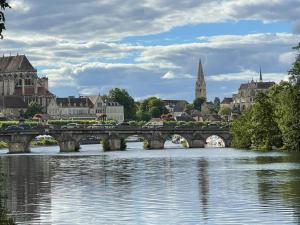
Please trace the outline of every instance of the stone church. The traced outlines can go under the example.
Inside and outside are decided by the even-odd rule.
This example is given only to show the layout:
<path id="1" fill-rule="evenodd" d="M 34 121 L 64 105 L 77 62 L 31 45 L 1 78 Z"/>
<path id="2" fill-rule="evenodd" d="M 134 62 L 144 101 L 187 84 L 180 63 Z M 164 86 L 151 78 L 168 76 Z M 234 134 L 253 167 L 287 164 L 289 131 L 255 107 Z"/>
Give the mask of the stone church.
<path id="1" fill-rule="evenodd" d="M 34 68 L 25 55 L 7 56 L 3 55 L 0 59 L 0 91 L 2 108 L 5 108 L 5 99 L 9 97 L 15 100 L 20 103 L 20 100 L 24 101 L 25 105 L 28 105 L 29 102 L 34 101 L 38 102 L 44 108 L 45 112 L 49 103 L 54 96 L 48 89 L 48 78 L 44 77 L 42 78 L 38 77 L 36 68 Z M 10 101 L 10 105 L 14 106 L 14 103 Z M 22 104 L 22 110 L 25 106 Z M 18 107 L 17 105 L 14 107 Z"/>
<path id="2" fill-rule="evenodd" d="M 201 60 L 200 59 L 199 64 L 197 78 L 195 90 L 195 99 L 202 97 L 205 97 L 203 98 L 207 99 L 206 89 L 206 85 L 203 69 Z"/>
<path id="3" fill-rule="evenodd" d="M 239 88 L 238 93 L 233 95 L 233 107 L 241 111 L 252 106 L 255 102 L 255 97 L 258 92 L 267 93 L 269 88 L 275 84 L 275 82 L 264 82 L 261 70 L 260 69 L 260 74 L 259 81 L 254 81 L 252 78 L 252 81 L 247 83 L 242 83 Z"/>

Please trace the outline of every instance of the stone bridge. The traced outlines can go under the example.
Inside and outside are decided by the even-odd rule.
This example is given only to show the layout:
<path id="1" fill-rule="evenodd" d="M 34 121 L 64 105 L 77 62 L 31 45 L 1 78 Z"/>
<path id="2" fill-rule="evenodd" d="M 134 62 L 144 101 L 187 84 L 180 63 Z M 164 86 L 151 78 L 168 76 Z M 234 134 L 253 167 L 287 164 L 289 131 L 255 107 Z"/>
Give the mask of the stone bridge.
<path id="1" fill-rule="evenodd" d="M 36 137 L 40 135 L 49 135 L 56 139 L 59 145 L 61 152 L 74 152 L 79 150 L 80 146 L 80 141 L 90 137 L 95 137 L 102 140 L 107 139 L 111 150 L 120 150 L 121 146 L 121 139 L 125 139 L 130 136 L 137 135 L 143 138 L 148 144 L 149 149 L 163 149 L 165 141 L 171 136 L 176 134 L 181 136 L 186 139 L 189 148 L 204 148 L 207 138 L 213 135 L 216 135 L 224 141 L 226 147 L 230 147 L 232 138 L 228 128 L 214 127 L 215 128 L 205 127 L 172 127 L 150 128 L 145 128 L 132 126 L 128 127 L 123 127 L 91 129 L 83 128 L 69 129 L 65 129 L 33 130 L 35 129 L 27 130 L 5 131 L 0 131 L 0 141 L 8 142 L 9 149 L 9 153 L 30 153 L 30 142 Z"/>

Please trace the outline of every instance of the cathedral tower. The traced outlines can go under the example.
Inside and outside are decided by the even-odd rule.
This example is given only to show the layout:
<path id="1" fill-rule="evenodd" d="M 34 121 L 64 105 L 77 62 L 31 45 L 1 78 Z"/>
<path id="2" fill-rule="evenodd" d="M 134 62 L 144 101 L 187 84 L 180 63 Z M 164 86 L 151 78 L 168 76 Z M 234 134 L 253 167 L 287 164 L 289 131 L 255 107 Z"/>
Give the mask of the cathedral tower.
<path id="1" fill-rule="evenodd" d="M 207 97 L 206 94 L 206 84 L 204 76 L 204 74 L 202 66 L 201 60 L 200 58 L 199 65 L 197 79 L 196 83 L 195 92 L 195 99 L 198 98 L 202 97 L 206 98 Z"/>

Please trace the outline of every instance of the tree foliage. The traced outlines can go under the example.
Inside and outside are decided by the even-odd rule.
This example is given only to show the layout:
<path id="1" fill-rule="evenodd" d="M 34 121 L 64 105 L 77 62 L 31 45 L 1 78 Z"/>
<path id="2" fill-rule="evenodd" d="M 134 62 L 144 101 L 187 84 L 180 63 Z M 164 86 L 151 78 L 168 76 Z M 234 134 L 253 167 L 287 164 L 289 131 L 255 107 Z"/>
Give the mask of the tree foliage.
<path id="1" fill-rule="evenodd" d="M 282 82 L 273 86 L 269 89 L 268 94 L 258 93 L 255 99 L 255 104 L 251 109 L 244 111 L 240 119 L 233 122 L 231 130 L 233 137 L 233 146 L 240 148 L 250 148 L 262 150 L 270 150 L 274 147 L 292 151 L 300 151 L 300 56 L 298 54 L 289 73 L 291 77 L 289 82 Z M 293 49 L 300 50 L 300 44 Z"/>
<path id="2" fill-rule="evenodd" d="M 290 80 L 290 81 L 299 86 L 300 86 L 300 54 L 298 54 L 296 57 L 295 63 L 294 61 L 292 68 L 289 70 Z M 300 42 L 298 45 L 293 48 L 294 49 L 298 51 L 299 52 L 300 50 Z"/>
<path id="3" fill-rule="evenodd" d="M 164 114 L 168 113 L 168 111 L 165 106 L 165 103 L 160 99 L 155 97 L 151 97 L 146 99 L 141 103 L 137 116 L 142 120 L 149 120 L 150 118 L 154 118 L 161 117 L 162 114 Z"/>
<path id="4" fill-rule="evenodd" d="M 31 102 L 30 102 L 24 115 L 27 118 L 32 118 L 35 114 L 42 113 L 43 111 L 43 107 L 41 105 L 34 101 L 33 101 Z"/>
<path id="5" fill-rule="evenodd" d="M 2 34 L 3 30 L 6 30 L 5 23 L 5 19 L 6 21 L 5 17 L 4 12 L 6 8 L 11 8 L 9 4 L 8 4 L 6 0 L 0 0 L 0 38 L 3 39 L 3 35 Z"/>
<path id="6" fill-rule="evenodd" d="M 232 122 L 231 132 L 233 136 L 232 146 L 238 148 L 243 148 L 247 149 L 251 147 L 251 139 L 252 123 L 251 125 L 252 110 L 250 109 L 248 109 L 244 111 L 242 115 L 239 119 Z"/>
<path id="7" fill-rule="evenodd" d="M 233 110 L 229 107 L 221 107 L 219 111 L 219 114 L 222 115 L 230 115 L 232 111 Z"/>
<path id="8" fill-rule="evenodd" d="M 206 98 L 204 97 L 198 97 L 200 98 L 196 98 L 193 102 L 194 109 L 201 111 L 202 107 L 202 105 L 206 102 Z"/>
<path id="9" fill-rule="evenodd" d="M 124 116 L 125 120 L 127 120 L 134 119 L 136 114 L 136 108 L 134 100 L 125 89 L 113 88 L 115 89 L 110 90 L 108 95 L 108 99 L 117 102 L 122 105 L 124 106 Z"/>
<path id="10" fill-rule="evenodd" d="M 251 122 L 251 144 L 253 149 L 264 150 L 271 150 L 273 146 L 280 147 L 281 141 L 281 135 L 279 130 L 278 125 L 275 121 L 274 114 L 274 109 L 272 106 L 269 96 L 263 93 L 258 92 L 255 98 L 255 103 L 252 109 L 252 114 L 250 122 Z"/>

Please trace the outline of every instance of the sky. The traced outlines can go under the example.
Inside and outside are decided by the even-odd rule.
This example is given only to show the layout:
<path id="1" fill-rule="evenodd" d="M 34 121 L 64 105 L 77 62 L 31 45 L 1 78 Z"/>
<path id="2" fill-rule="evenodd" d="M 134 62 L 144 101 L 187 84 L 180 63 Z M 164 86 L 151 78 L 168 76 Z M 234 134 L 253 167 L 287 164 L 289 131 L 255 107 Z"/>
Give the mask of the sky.
<path id="1" fill-rule="evenodd" d="M 261 66 L 264 81 L 277 81 L 287 79 L 287 72 L 295 59 L 295 52 L 291 48 L 300 42 L 300 0 L 183 0 L 177 1 L 167 0 L 52 0 L 8 0 L 13 8 L 6 11 L 7 27 L 4 40 L 0 41 L 1 53 L 8 55 L 25 54 L 38 70 L 38 74 L 49 78 L 50 91 L 59 96 L 71 96 L 99 94 L 106 94 L 111 89 L 117 87 L 126 89 L 138 101 L 154 95 L 163 99 L 176 99 L 193 100 L 199 59 L 201 58 L 206 79 L 208 100 L 212 100 L 217 96 L 221 98 L 231 95 L 237 91 L 241 83 L 259 79 L 259 70 Z"/>

